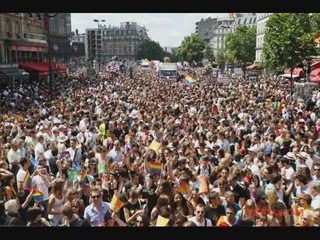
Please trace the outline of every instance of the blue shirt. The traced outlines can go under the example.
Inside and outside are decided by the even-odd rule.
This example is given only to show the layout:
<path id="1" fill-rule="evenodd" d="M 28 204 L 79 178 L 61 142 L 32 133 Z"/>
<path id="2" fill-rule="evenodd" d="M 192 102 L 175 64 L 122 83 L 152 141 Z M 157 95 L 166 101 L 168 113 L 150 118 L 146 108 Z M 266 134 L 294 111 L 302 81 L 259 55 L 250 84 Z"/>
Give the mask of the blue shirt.
<path id="1" fill-rule="evenodd" d="M 102 202 L 102 204 L 100 210 L 100 212 L 93 204 L 93 203 L 89 205 L 85 208 L 84 215 L 84 219 L 88 219 L 92 227 L 93 226 L 98 226 L 104 222 L 104 218 L 105 214 L 109 211 L 109 203 L 107 202 Z"/>

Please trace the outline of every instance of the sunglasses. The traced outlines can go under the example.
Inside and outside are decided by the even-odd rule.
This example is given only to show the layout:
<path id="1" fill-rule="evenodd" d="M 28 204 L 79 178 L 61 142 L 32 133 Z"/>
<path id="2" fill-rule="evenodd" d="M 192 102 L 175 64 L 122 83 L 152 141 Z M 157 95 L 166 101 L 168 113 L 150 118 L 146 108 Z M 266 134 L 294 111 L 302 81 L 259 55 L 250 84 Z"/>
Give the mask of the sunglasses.
<path id="1" fill-rule="evenodd" d="M 315 171 L 320 171 L 320 169 L 312 169 Z"/>
<path id="2" fill-rule="evenodd" d="M 101 197 L 101 195 L 98 195 L 94 196 L 90 196 L 94 199 L 97 199 Z"/>
<path id="3" fill-rule="evenodd" d="M 197 211 L 198 214 L 204 214 L 204 211 Z"/>

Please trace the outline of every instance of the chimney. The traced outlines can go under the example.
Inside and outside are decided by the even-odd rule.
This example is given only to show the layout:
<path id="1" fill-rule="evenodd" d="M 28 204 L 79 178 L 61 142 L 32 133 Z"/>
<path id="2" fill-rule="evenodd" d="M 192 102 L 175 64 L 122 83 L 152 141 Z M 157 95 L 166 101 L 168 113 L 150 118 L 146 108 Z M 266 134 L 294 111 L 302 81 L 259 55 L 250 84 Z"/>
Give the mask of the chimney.
<path id="1" fill-rule="evenodd" d="M 78 33 L 78 29 L 75 30 L 76 35 L 80 35 Z"/>

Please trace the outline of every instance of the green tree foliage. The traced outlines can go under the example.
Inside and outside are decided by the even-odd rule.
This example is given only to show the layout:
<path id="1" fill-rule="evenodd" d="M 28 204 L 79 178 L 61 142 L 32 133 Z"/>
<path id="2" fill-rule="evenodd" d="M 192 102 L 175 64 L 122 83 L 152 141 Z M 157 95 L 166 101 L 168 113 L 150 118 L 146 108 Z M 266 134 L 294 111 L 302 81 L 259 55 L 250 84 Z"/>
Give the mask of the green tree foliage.
<path id="1" fill-rule="evenodd" d="M 176 55 L 178 59 L 178 60 L 191 62 L 192 61 L 197 61 L 197 62 L 202 60 L 204 56 L 204 50 L 206 47 L 206 42 L 203 40 L 198 36 L 194 34 L 190 34 L 192 35 L 184 38 L 180 47 L 178 47 Z"/>
<path id="2" fill-rule="evenodd" d="M 287 68 L 293 69 L 296 65 L 300 63 L 309 56 L 315 54 L 315 46 L 313 42 L 315 38 L 315 34 L 312 31 L 311 17 L 306 13 L 276 13 L 271 16 L 267 23 L 266 27 L 267 29 L 265 33 L 263 49 L 263 54 L 265 65 L 271 69 L 276 69 L 283 70 Z"/>
<path id="3" fill-rule="evenodd" d="M 311 17 L 311 25 L 312 31 L 315 37 L 313 38 L 319 38 L 320 36 L 320 13 L 312 13 L 310 17 Z M 318 48 L 316 48 L 317 53 L 314 55 L 319 55 L 320 53 L 320 49 Z"/>
<path id="4" fill-rule="evenodd" d="M 240 25 L 234 32 L 228 34 L 226 40 L 226 58 L 229 62 L 236 63 L 242 63 L 253 62 L 255 58 L 256 38 L 256 28 L 250 28 L 244 25 Z"/>
<path id="5" fill-rule="evenodd" d="M 209 62 L 214 62 L 215 60 L 215 56 L 214 56 L 212 47 L 209 45 L 207 45 L 205 49 L 204 56 L 205 58 L 209 60 Z"/>
<path id="6" fill-rule="evenodd" d="M 158 60 L 163 61 L 163 59 L 165 55 L 165 53 L 161 47 L 159 43 L 153 41 L 147 40 L 145 40 L 140 44 L 139 49 L 137 54 L 137 58 L 139 59 Z"/>

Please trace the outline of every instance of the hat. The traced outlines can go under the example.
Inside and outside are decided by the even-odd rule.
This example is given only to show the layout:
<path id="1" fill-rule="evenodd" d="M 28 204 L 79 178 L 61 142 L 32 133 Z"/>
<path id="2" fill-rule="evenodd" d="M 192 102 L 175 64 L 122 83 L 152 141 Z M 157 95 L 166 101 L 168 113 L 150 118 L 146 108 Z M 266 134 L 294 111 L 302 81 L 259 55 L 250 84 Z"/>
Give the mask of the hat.
<path id="1" fill-rule="evenodd" d="M 289 152 L 283 157 L 288 159 L 291 160 L 295 160 L 295 156 L 293 152 Z"/>
<path id="2" fill-rule="evenodd" d="M 62 143 L 68 140 L 68 137 L 64 135 L 58 138 L 58 142 Z"/>
<path id="3" fill-rule="evenodd" d="M 61 120 L 55 117 L 54 119 L 53 117 L 53 123 L 56 124 L 61 124 Z"/>
<path id="4" fill-rule="evenodd" d="M 307 201 L 307 202 L 311 202 L 312 200 L 311 196 L 312 195 L 303 193 L 298 196 L 299 199 L 303 199 Z"/>
<path id="5" fill-rule="evenodd" d="M 206 137 L 208 139 L 213 136 L 213 133 L 211 132 L 207 132 Z"/>
<path id="6" fill-rule="evenodd" d="M 227 119 L 223 118 L 219 121 L 221 123 L 225 121 Z"/>
<path id="7" fill-rule="evenodd" d="M 298 123 L 305 123 L 305 120 L 301 118 L 301 119 L 298 120 Z"/>
<path id="8" fill-rule="evenodd" d="M 257 153 L 258 152 L 258 148 L 255 146 L 251 147 L 250 148 L 249 146 L 248 151 Z"/>
<path id="9" fill-rule="evenodd" d="M 186 162 L 187 160 L 187 158 L 185 157 L 181 157 L 177 160 L 180 162 Z"/>
<path id="10" fill-rule="evenodd" d="M 267 199 L 268 197 L 264 191 L 260 190 L 258 190 L 257 192 L 256 190 L 255 197 L 255 201 L 257 202 L 262 199 Z"/>
<path id="11" fill-rule="evenodd" d="M 299 152 L 297 155 L 297 157 L 301 158 L 305 160 L 306 160 L 310 157 L 309 156 L 306 152 Z"/>

